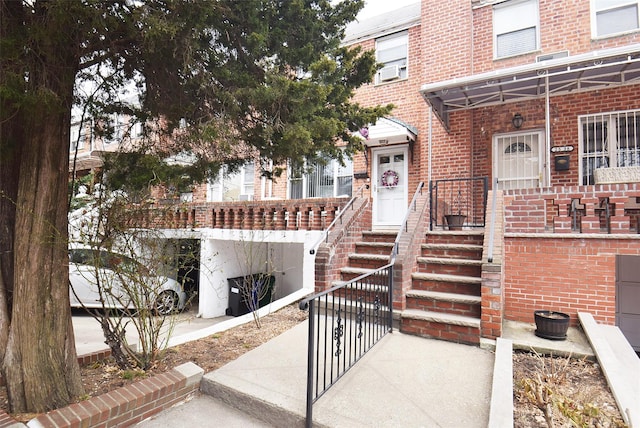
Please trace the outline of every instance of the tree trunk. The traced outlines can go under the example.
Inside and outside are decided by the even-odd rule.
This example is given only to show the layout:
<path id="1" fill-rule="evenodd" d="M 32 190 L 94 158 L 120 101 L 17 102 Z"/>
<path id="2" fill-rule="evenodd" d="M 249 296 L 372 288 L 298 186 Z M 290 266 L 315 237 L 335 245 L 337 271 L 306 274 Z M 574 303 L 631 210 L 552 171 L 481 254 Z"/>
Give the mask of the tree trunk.
<path id="1" fill-rule="evenodd" d="M 6 349 L 1 363 L 11 412 L 43 412 L 69 404 L 83 393 L 75 346 L 69 298 L 67 240 L 67 197 L 70 117 L 75 76 L 78 65 L 78 57 L 70 40 L 53 35 L 73 33 L 73 22 L 64 22 L 70 18 L 59 10 L 52 11 L 56 4 L 37 4 L 32 34 L 21 44 L 22 32 L 15 27 L 21 25 L 19 12 L 22 2 L 2 3 L 2 24 L 7 26 L 8 38 L 22 55 L 22 71 L 3 66 L 2 71 L 11 71 L 14 85 L 13 99 L 3 99 L 1 106 L 12 114 L 0 124 L 0 135 L 16 137 L 10 144 L 3 140 L 0 147 L 0 178 L 12 173 L 12 181 L 0 183 L 0 191 L 15 192 L 13 217 L 0 221 L 7 234 L 0 242 L 2 249 L 13 250 L 11 259 L 0 257 L 0 265 L 3 290 L 0 294 L 0 318 L 9 319 L 1 328 L 6 331 Z M 7 51 L 7 61 L 19 63 L 15 50 Z M 8 147 L 20 147 L 19 156 L 9 156 Z M 21 85 L 16 88 L 15 79 L 28 76 Z M 0 208 L 11 214 L 6 202 Z"/>
<path id="2" fill-rule="evenodd" d="M 15 228 L 13 309 L 4 366 L 11 412 L 42 412 L 68 404 L 82 393 L 79 368 L 76 355 L 69 299 L 67 241 L 67 189 L 69 113 L 43 105 L 33 117 L 38 117 L 39 126 L 32 127 L 24 142 L 20 174 Z"/>

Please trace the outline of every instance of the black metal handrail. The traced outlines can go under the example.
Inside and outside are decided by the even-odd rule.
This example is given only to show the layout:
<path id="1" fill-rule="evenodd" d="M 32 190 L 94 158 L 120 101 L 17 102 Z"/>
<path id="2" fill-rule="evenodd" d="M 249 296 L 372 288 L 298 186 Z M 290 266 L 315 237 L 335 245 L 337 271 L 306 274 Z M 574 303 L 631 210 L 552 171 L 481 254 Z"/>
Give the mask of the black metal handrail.
<path id="1" fill-rule="evenodd" d="M 438 226 L 445 226 L 444 218 L 450 216 L 457 216 L 464 221 L 456 226 L 461 227 L 484 227 L 487 202 L 488 184 L 488 177 L 475 177 L 474 178 L 442 179 L 429 182 L 430 210 L 430 230 Z"/>
<path id="2" fill-rule="evenodd" d="M 424 182 L 420 182 L 407 209 L 406 213 L 402 222 L 398 233 L 394 242 L 390 257 L 390 264 L 394 264 L 396 257 L 398 254 L 399 243 L 402 236 L 404 232 L 408 232 L 408 222 L 409 216 L 412 210 L 415 211 L 417 207 L 417 197 L 422 194 L 422 190 L 424 186 Z"/>
<path id="3" fill-rule="evenodd" d="M 376 270 L 312 296 L 300 302 L 300 308 L 309 312 L 306 412 L 306 427 L 312 427 L 312 408 L 314 403 L 352 367 L 370 349 L 385 335 L 392 330 L 393 310 L 393 265 L 389 264 Z"/>
<path id="4" fill-rule="evenodd" d="M 310 250 L 310 254 L 314 255 L 317 248 L 323 240 L 328 241 L 329 233 L 339 220 L 342 225 L 342 218 L 347 208 L 352 207 L 355 201 L 359 196 L 361 197 L 365 188 L 367 188 L 367 184 L 363 184 L 354 194 L 352 197 L 344 207 L 338 214 L 330 224 L 322 233 L 319 239 L 313 245 Z"/>

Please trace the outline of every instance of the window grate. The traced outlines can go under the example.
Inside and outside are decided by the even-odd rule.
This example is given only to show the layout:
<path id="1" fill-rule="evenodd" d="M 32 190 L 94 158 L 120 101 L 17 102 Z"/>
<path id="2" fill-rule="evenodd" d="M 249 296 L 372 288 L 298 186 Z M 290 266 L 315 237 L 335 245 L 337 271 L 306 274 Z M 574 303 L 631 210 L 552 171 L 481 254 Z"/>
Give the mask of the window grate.
<path id="1" fill-rule="evenodd" d="M 579 130 L 581 179 L 583 185 L 595 185 L 594 174 L 595 169 L 615 167 L 640 166 L 640 110 L 625 111 L 588 115 L 580 117 L 580 126 Z"/>

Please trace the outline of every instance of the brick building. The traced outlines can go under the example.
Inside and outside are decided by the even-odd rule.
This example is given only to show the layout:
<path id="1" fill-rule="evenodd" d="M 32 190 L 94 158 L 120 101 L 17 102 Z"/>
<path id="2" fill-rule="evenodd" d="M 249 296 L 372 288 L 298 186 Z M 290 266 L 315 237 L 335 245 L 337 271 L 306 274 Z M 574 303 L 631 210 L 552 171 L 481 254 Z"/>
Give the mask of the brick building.
<path id="1" fill-rule="evenodd" d="M 223 176 L 205 190 L 195 191 L 190 203 L 177 210 L 166 233 L 200 240 L 203 254 L 216 255 L 251 229 L 276 258 L 284 295 L 300 296 L 370 272 L 392 260 L 394 264 L 393 307 L 401 331 L 469 343 L 500 336 L 504 320 L 533 322 L 533 310 L 550 310 L 568 313 L 575 324 L 578 311 L 590 311 L 599 322 L 619 325 L 633 346 L 640 350 L 640 289 L 637 269 L 640 259 L 640 2 L 636 1 L 470 0 L 424 1 L 349 26 L 344 43 L 374 50 L 383 67 L 371 83 L 359 89 L 355 99 L 363 105 L 394 103 L 392 115 L 361 131 L 366 150 L 344 166 L 333 163 L 318 165 L 309 173 L 290 165 L 286 176 L 274 183 L 259 177 L 251 164 L 235 176 Z M 213 278 L 199 280 L 219 290 L 229 272 Z M 201 311 L 207 316 L 217 316 L 222 305 Z M 462 217 L 462 226 L 448 225 L 455 213 Z M 199 304 L 211 308 L 206 291 Z"/>

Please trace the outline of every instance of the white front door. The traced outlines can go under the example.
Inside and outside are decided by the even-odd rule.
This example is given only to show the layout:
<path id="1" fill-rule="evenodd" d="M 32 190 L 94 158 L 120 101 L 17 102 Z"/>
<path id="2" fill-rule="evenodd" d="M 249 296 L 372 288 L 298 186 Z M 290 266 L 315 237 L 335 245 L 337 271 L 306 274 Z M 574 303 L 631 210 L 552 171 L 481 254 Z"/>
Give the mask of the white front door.
<path id="1" fill-rule="evenodd" d="M 408 173 L 407 168 L 407 147 L 402 147 L 373 150 L 373 184 L 372 188 L 373 206 L 373 228 L 389 228 L 401 225 L 407 208 L 407 193 L 408 189 L 407 182 Z"/>
<path id="2" fill-rule="evenodd" d="M 498 135 L 494 137 L 493 174 L 498 180 L 498 189 L 514 189 L 535 188 L 543 185 L 543 175 L 544 133 L 536 131 L 513 134 Z"/>

